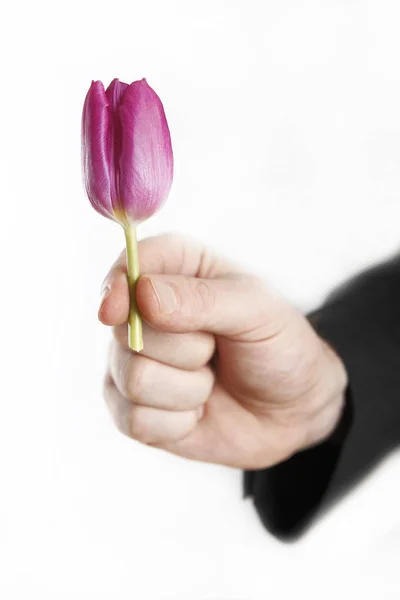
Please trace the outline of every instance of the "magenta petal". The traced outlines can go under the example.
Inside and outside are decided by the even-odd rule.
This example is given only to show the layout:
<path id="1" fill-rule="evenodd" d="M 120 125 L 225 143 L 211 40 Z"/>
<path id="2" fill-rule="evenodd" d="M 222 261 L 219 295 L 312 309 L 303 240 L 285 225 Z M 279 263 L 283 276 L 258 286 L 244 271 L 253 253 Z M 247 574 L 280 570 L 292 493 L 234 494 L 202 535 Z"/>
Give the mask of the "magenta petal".
<path id="1" fill-rule="evenodd" d="M 109 104 L 111 113 L 110 126 L 110 135 L 109 139 L 110 149 L 110 188 L 112 205 L 117 214 L 121 214 L 121 203 L 119 195 L 119 177 L 118 160 L 121 150 L 121 139 L 122 135 L 119 114 L 119 109 L 124 93 L 128 87 L 128 84 L 121 82 L 117 79 L 114 79 L 107 88 L 105 93 Z"/>
<path id="2" fill-rule="evenodd" d="M 160 207 L 167 197 L 172 183 L 173 173 L 173 155 L 169 130 L 161 100 L 144 79 L 135 82 L 128 86 L 123 96 L 119 110 L 121 129 L 121 141 L 119 163 L 119 194 L 128 222 L 140 222 L 149 217 Z"/>
<path id="3" fill-rule="evenodd" d="M 113 210 L 110 191 L 110 167 L 109 144 L 110 114 L 109 105 L 103 85 L 100 81 L 93 81 L 85 99 L 82 120 L 82 166 L 84 182 L 87 194 L 92 205 L 98 212 L 107 217 L 113 218 Z"/>
<path id="4" fill-rule="evenodd" d="M 110 84 L 106 90 L 105 93 L 110 106 L 113 112 L 120 106 L 123 95 L 126 90 L 129 86 L 127 84 L 120 81 L 116 77 Z"/>

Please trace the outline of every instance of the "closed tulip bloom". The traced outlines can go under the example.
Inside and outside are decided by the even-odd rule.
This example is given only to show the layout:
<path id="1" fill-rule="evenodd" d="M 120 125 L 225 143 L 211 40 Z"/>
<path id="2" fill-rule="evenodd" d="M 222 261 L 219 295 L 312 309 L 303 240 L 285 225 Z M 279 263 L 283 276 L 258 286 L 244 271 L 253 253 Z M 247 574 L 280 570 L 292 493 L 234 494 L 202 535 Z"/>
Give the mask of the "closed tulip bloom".
<path id="1" fill-rule="evenodd" d="M 82 124 L 82 147 L 83 173 L 86 190 L 93 207 L 103 215 L 116 220 L 124 225 L 138 224 L 152 215 L 163 203 L 167 197 L 172 183 L 173 171 L 173 159 L 170 135 L 162 103 L 157 95 L 144 78 L 129 85 L 114 79 L 106 90 L 100 81 L 92 82 L 84 104 Z"/>
<path id="2" fill-rule="evenodd" d="M 129 85 L 114 79 L 106 90 L 100 81 L 93 81 L 85 99 L 82 121 L 82 166 L 85 188 L 92 206 L 102 215 L 118 222 L 124 227 L 127 249 L 128 277 L 131 291 L 130 332 L 130 346 L 138 351 L 143 347 L 140 318 L 137 310 L 135 298 L 135 287 L 139 274 L 136 234 L 136 226 L 156 212 L 167 198 L 173 179 L 173 155 L 169 130 L 161 100 L 144 78 Z"/>

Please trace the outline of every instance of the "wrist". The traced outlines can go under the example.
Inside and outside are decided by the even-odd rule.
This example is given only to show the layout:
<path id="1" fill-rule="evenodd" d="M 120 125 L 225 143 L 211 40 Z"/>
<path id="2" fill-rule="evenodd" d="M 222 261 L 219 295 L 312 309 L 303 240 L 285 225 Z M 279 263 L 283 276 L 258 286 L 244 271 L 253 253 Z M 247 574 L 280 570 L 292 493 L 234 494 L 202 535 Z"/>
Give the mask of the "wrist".
<path id="1" fill-rule="evenodd" d="M 317 393 L 322 404 L 318 403 L 319 407 L 314 416 L 310 421 L 308 431 L 303 449 L 310 447 L 322 442 L 330 436 L 336 428 L 340 420 L 345 404 L 347 385 L 348 387 L 348 375 L 343 362 L 334 349 L 325 341 L 325 340 L 321 339 L 321 368 L 320 385 Z"/>

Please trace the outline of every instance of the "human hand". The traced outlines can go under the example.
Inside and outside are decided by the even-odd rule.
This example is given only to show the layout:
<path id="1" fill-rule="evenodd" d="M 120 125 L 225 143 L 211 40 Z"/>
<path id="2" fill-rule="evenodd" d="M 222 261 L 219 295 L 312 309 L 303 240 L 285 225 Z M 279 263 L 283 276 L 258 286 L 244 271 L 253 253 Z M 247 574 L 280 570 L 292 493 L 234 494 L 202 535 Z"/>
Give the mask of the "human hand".
<path id="1" fill-rule="evenodd" d="M 124 251 L 112 267 L 103 284 L 104 294 L 98 317 L 104 324 L 115 326 L 104 390 L 105 398 L 118 427 L 122 432 L 139 441 L 191 459 L 213 462 L 246 469 L 265 468 L 282 461 L 298 451 L 321 441 L 333 431 L 342 410 L 347 375 L 341 360 L 330 346 L 317 335 L 305 317 L 266 283 L 211 253 L 204 247 L 179 236 L 165 235 L 142 240 L 139 244 L 141 276 L 137 284 L 136 297 L 143 320 L 144 350 L 139 354 L 129 350 L 127 338 L 129 298 Z"/>

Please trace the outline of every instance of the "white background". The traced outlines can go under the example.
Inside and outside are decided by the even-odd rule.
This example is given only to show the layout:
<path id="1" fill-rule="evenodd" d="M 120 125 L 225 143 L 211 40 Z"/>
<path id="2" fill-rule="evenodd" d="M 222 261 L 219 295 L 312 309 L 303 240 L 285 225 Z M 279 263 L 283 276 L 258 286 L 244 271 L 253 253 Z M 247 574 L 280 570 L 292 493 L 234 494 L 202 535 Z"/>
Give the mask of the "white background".
<path id="1" fill-rule="evenodd" d="M 163 100 L 171 129 L 176 162 L 175 179 L 169 200 L 161 212 L 141 227 L 140 237 L 171 230 L 195 236 L 267 278 L 304 312 L 318 305 L 337 282 L 400 249 L 400 8 L 397 0 L 231 0 L 156 0 L 54 2 L 40 0 L 4 3 L 0 17 L 0 132 L 1 206 L 0 233 L 1 276 L 0 531 L 0 596 L 6 600 L 17 598 L 123 600 L 224 600 L 368 598 L 399 598 L 398 558 L 400 554 L 400 457 L 397 453 L 294 545 L 275 541 L 262 527 L 250 502 L 241 499 L 241 474 L 235 470 L 189 462 L 140 445 L 116 433 L 103 402 L 101 389 L 109 331 L 97 322 L 100 283 L 123 244 L 122 229 L 93 212 L 82 190 L 80 167 L 80 120 L 82 103 L 91 79 L 131 81 L 145 76 Z"/>

